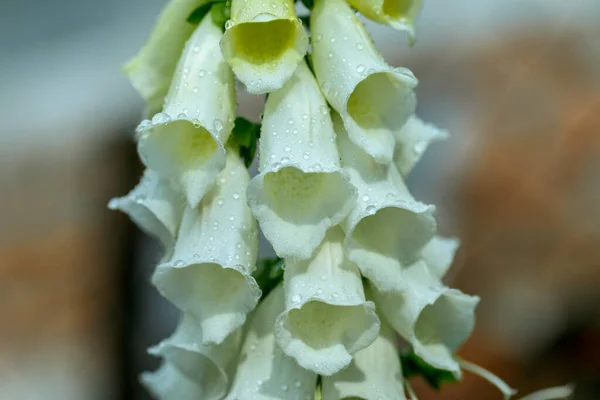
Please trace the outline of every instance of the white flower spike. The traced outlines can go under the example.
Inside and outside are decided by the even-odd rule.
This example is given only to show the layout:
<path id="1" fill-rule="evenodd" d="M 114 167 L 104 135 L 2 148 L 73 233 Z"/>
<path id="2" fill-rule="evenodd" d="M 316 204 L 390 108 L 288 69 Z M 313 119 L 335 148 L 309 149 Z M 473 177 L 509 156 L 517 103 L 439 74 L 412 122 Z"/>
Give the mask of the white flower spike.
<path id="1" fill-rule="evenodd" d="M 244 323 L 248 312 L 253 310 L 260 296 L 260 291 L 254 279 L 249 275 L 254 271 L 257 252 L 257 237 L 256 224 L 246 204 L 244 190 L 249 180 L 248 172 L 236 152 L 229 151 L 227 161 L 227 166 L 218 177 L 216 186 L 207 195 L 197 209 L 187 208 L 184 213 L 181 226 L 171 261 L 159 265 L 153 277 L 153 281 L 161 293 L 183 311 L 194 317 L 199 325 L 199 340 L 204 344 L 219 344 L 232 332 Z"/>
<path id="2" fill-rule="evenodd" d="M 147 102 L 147 115 L 154 115 L 161 108 L 177 66 L 177 62 L 186 42 L 194 30 L 194 25 L 185 22 L 189 15 L 206 0 L 171 0 L 163 10 L 149 39 L 136 56 L 125 65 L 124 70 L 128 76 L 133 86 Z"/>
<path id="3" fill-rule="evenodd" d="M 299 366 L 295 360 L 282 352 L 275 340 L 273 332 L 273 325 L 278 314 L 283 311 L 283 287 L 279 286 L 272 291 L 259 305 L 249 324 L 249 329 L 240 356 L 240 363 L 230 391 L 227 400 L 313 400 L 317 378 L 315 373 Z"/>
<path id="4" fill-rule="evenodd" d="M 382 320 L 380 333 L 377 339 L 370 345 L 354 354 L 352 363 L 345 369 L 330 377 L 323 377 L 322 384 L 323 400 L 339 400 L 346 399 L 367 400 L 375 398 L 381 400 L 405 400 L 403 376 L 396 343 L 393 331 L 386 322 Z"/>
<path id="5" fill-rule="evenodd" d="M 396 287 L 396 280 L 401 280 L 400 270 L 403 265 L 407 265 L 418 259 L 421 248 L 431 240 L 437 228 L 434 217 L 435 207 L 416 202 L 408 191 L 401 176 L 393 164 L 385 165 L 380 164 L 350 141 L 338 116 L 334 114 L 334 124 L 337 134 L 337 141 L 344 169 L 349 173 L 351 182 L 358 190 L 356 206 L 342 225 L 346 233 L 346 248 L 350 259 L 358 265 L 364 275 L 370 279 Z"/>
<path id="6" fill-rule="evenodd" d="M 374 303 L 365 300 L 361 278 L 357 267 L 345 257 L 343 245 L 344 237 L 340 228 L 336 227 L 329 230 L 324 240 L 311 260 L 286 260 L 284 279 L 286 311 L 278 317 L 275 326 L 275 336 L 283 351 L 290 356 L 295 358 L 300 365 L 321 375 L 332 375 L 349 365 L 352 359 L 352 354 L 368 346 L 377 338 L 379 330 L 379 320 L 374 310 Z"/>
<path id="7" fill-rule="evenodd" d="M 223 398 L 227 391 L 237 359 L 242 337 L 242 330 L 237 330 L 228 336 L 224 342 L 215 346 L 205 346 L 198 342 L 198 336 L 197 327 L 194 319 L 183 314 L 179 326 L 171 337 L 164 340 L 156 346 L 149 349 L 149 353 L 157 356 L 161 356 L 181 374 L 186 378 L 194 383 L 198 390 L 196 399 L 211 400 L 218 400 Z"/>
<path id="8" fill-rule="evenodd" d="M 460 376 L 460 367 L 453 355 L 455 351 L 469 336 L 474 326 L 474 310 L 480 298 L 466 295 L 457 290 L 445 287 L 435 276 L 431 274 L 424 262 L 419 261 L 402 270 L 404 284 L 396 291 L 383 291 L 373 282 L 373 295 L 378 308 L 394 328 L 405 339 L 412 345 L 416 354 L 433 367 L 451 371 L 456 377 Z"/>
<path id="9" fill-rule="evenodd" d="M 293 0 L 232 0 L 231 13 L 231 19 L 226 25 L 226 31 L 220 44 L 225 58 L 230 64 L 238 79 L 245 84 L 248 92 L 256 94 L 270 92 L 281 88 L 290 77 L 306 53 L 308 46 L 308 38 L 300 20 L 296 17 Z"/>
<path id="10" fill-rule="evenodd" d="M 406 32 L 410 43 L 414 43 L 415 39 L 415 29 L 414 27 L 416 19 L 422 6 L 422 0 L 348 0 L 350 4 L 362 14 L 368 18 L 379 23 L 386 24 L 400 31 Z"/>
<path id="11" fill-rule="evenodd" d="M 330 227 L 339 224 L 348 214 L 354 205 L 356 196 L 355 189 L 350 183 L 346 173 L 340 168 L 339 157 L 335 142 L 335 135 L 327 106 L 312 75 L 305 62 L 302 62 L 292 77 L 283 88 L 270 94 L 266 103 L 260 142 L 260 174 L 251 181 L 247 193 L 249 204 L 264 234 L 280 257 L 309 258 L 320 243 Z"/>
<path id="12" fill-rule="evenodd" d="M 447 132 L 438 128 L 433 125 L 424 122 L 416 116 L 412 116 L 401 130 L 396 133 L 396 144 L 394 156 L 394 161 L 401 174 L 406 177 L 421 158 L 428 146 L 432 143 L 447 139 L 449 136 Z"/>
<path id="13" fill-rule="evenodd" d="M 456 252 L 460 243 L 458 239 L 454 238 L 448 238 L 440 236 L 436 236 L 421 250 L 421 257 L 429 269 L 431 273 L 439 279 L 442 279 L 452 264 Z"/>
<path id="14" fill-rule="evenodd" d="M 112 199 L 109 203 L 109 208 L 113 210 L 120 210 L 128 215 L 138 226 L 142 230 L 148 234 L 157 237 L 162 243 L 168 256 L 172 250 L 185 205 L 183 197 L 174 191 L 167 182 L 160 180 L 157 174 L 150 170 L 146 170 L 139 184 L 129 193 L 124 197 Z"/>
<path id="15" fill-rule="evenodd" d="M 216 26 L 209 15 L 204 18 L 188 42 L 182 55 L 166 101 L 162 112 L 157 114 L 150 120 L 143 121 L 137 128 L 139 138 L 138 149 L 143 162 L 165 179 L 171 179 L 181 186 L 191 207 L 195 207 L 213 183 L 216 176 L 225 165 L 225 144 L 233 128 L 235 113 L 235 91 L 233 74 L 221 55 L 219 41 L 222 35 L 221 28 Z"/>
<path id="16" fill-rule="evenodd" d="M 380 163 L 388 163 L 392 160 L 395 142 L 394 133 L 400 130 L 414 111 L 416 103 L 413 89 L 417 84 L 417 80 L 409 70 L 404 68 L 393 68 L 387 65 L 373 44 L 366 30 L 345 0 L 316 0 L 311 15 L 312 46 L 314 71 L 325 96 L 334 109 L 341 115 L 351 140 L 362 148 Z"/>

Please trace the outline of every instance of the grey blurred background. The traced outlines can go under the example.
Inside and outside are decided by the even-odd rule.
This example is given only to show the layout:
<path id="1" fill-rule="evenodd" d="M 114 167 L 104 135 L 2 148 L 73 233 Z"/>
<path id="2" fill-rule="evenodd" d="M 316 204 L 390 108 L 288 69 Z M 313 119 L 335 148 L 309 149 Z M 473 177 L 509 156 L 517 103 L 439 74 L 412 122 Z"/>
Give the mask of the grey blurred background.
<path id="1" fill-rule="evenodd" d="M 544 386 L 574 382 L 578 383 L 577 399 L 600 399 L 600 79 L 600 2 L 596 0 L 425 0 L 416 47 L 409 49 L 402 35 L 383 26 L 367 25 L 390 64 L 410 67 L 420 80 L 418 115 L 450 131 L 451 140 L 433 145 L 408 181 L 417 199 L 438 205 L 441 233 L 460 236 L 463 243 L 449 280 L 461 290 L 482 296 L 476 331 L 460 354 L 495 371 L 525 393 Z M 140 399 L 146 396 L 136 381 L 140 371 L 157 365 L 144 349 L 169 334 L 177 313 L 157 295 L 148 280 L 159 253 L 157 244 L 137 231 L 124 216 L 109 212 L 105 205 L 112 196 L 125 194 L 142 173 L 133 142 L 133 129 L 141 117 L 142 103 L 119 69 L 145 41 L 164 0 L 49 1 L 3 1 L 0 13 L 0 348 L 0 399 Z M 493 399 L 501 397 L 478 380 L 467 376 L 464 382 L 435 393 L 416 380 L 420 398 Z M 239 114 L 258 120 L 262 99 L 242 94 Z"/>

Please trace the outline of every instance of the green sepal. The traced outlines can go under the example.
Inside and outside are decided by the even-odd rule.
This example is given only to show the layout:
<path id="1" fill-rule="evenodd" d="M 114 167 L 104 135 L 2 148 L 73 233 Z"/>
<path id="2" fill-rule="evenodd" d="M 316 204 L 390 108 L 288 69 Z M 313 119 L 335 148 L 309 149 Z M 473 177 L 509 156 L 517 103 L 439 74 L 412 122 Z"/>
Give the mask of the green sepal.
<path id="1" fill-rule="evenodd" d="M 413 376 L 421 376 L 430 386 L 436 390 L 440 389 L 443 383 L 456 383 L 459 381 L 452 372 L 447 370 L 438 369 L 428 364 L 413 351 L 411 347 L 402 351 L 400 355 L 400 361 L 402 365 L 402 371 L 405 378 L 409 378 Z"/>
<path id="2" fill-rule="evenodd" d="M 235 124 L 231 136 L 229 140 L 232 146 L 233 146 L 239 150 L 240 157 L 242 157 L 246 166 L 249 167 L 253 161 L 256 153 L 257 141 L 260 137 L 260 133 L 261 125 L 252 122 L 242 117 L 236 117 Z"/>

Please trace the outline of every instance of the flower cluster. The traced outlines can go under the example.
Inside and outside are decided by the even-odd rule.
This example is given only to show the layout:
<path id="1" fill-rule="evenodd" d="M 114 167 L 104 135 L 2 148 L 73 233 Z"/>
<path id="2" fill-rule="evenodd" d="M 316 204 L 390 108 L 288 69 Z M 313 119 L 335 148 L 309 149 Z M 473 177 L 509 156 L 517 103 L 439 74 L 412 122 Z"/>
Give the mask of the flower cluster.
<path id="1" fill-rule="evenodd" d="M 447 135 L 414 115 L 416 78 L 408 69 L 391 67 L 384 61 L 352 7 L 367 17 L 407 32 L 410 39 L 414 38 L 413 23 L 421 2 L 416 0 L 315 0 L 307 23 L 297 17 L 293 0 L 214 0 L 170 0 L 147 44 L 125 68 L 134 86 L 146 100 L 149 118 L 137 127 L 138 151 L 147 169 L 140 184 L 127 196 L 112 200 L 109 207 L 126 212 L 144 230 L 160 239 L 166 251 L 153 276 L 153 282 L 162 294 L 183 312 L 174 334 L 149 351 L 165 359 L 159 370 L 143 375 L 142 380 L 159 399 L 224 399 L 233 400 L 314 399 L 316 392 L 325 399 L 405 399 L 407 390 L 398 351 L 398 336 L 403 338 L 420 361 L 459 379 L 462 365 L 453 353 L 471 333 L 477 299 L 441 283 L 459 242 L 436 235 L 435 207 L 413 199 L 404 180 L 430 143 Z M 261 128 L 236 117 L 235 77 L 253 94 L 268 93 Z M 261 288 L 259 274 L 272 274 L 273 265 L 257 269 L 258 226 L 281 260 L 283 279 Z M 259 174 L 251 178 L 247 169 L 259 138 Z"/>

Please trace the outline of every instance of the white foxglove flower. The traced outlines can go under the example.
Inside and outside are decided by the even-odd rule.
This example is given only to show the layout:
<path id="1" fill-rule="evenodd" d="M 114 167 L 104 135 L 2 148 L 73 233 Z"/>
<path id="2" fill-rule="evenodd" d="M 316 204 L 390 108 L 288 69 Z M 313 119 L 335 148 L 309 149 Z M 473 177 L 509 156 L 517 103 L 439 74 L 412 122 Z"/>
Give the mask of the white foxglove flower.
<path id="1" fill-rule="evenodd" d="M 391 26 L 395 29 L 406 32 L 411 43 L 415 41 L 415 31 L 414 26 L 417 17 L 422 5 L 422 0 L 348 0 L 350 4 L 366 17 L 374 21 Z"/>
<path id="2" fill-rule="evenodd" d="M 152 115 L 160 110 L 174 74 L 180 56 L 186 42 L 194 30 L 194 25 L 187 23 L 186 19 L 205 0 L 171 0 L 164 9 L 159 17 L 155 27 L 148 40 L 135 57 L 128 62 L 124 68 L 133 86 L 147 102 L 147 112 Z"/>
<path id="3" fill-rule="evenodd" d="M 148 350 L 151 354 L 163 357 L 166 362 L 171 365 L 186 378 L 194 383 L 197 388 L 195 399 L 212 400 L 222 399 L 225 395 L 234 371 L 242 338 L 242 330 L 237 330 L 228 336 L 223 343 L 213 346 L 205 346 L 198 341 L 197 327 L 194 319 L 183 314 L 181 321 L 174 334 Z M 169 384 L 162 383 L 167 393 Z M 161 383 L 156 380 L 154 386 Z M 171 395 L 167 398 L 175 398 Z"/>
<path id="4" fill-rule="evenodd" d="M 334 124 L 336 128 L 338 145 L 344 169 L 349 173 L 351 182 L 358 190 L 357 204 L 342 225 L 346 233 L 346 246 L 349 258 L 358 265 L 364 275 L 370 279 L 394 286 L 397 280 L 402 280 L 399 274 L 402 266 L 410 264 L 416 260 L 422 247 L 430 241 L 436 230 L 436 223 L 434 217 L 435 207 L 419 203 L 411 196 L 394 164 L 383 165 L 378 163 L 370 156 L 349 140 L 348 135 L 343 128 L 339 116 L 334 115 Z"/>
<path id="5" fill-rule="evenodd" d="M 260 291 L 254 279 L 250 275 L 255 267 L 257 248 L 257 237 L 256 224 L 246 203 L 244 190 L 249 180 L 248 172 L 236 152 L 230 151 L 227 158 L 227 165 L 217 179 L 216 185 L 205 197 L 197 208 L 187 208 L 184 213 L 173 255 L 170 261 L 159 265 L 153 277 L 153 281 L 161 293 L 179 308 L 196 319 L 199 326 L 199 340 L 205 344 L 219 344 L 232 332 L 245 322 L 246 314 L 254 308 L 260 296 Z"/>
<path id="6" fill-rule="evenodd" d="M 305 62 L 302 62 L 292 77 L 283 88 L 270 94 L 266 103 L 260 142 L 260 174 L 251 181 L 247 192 L 249 204 L 261 227 L 264 234 L 280 257 L 309 258 L 320 243 L 329 228 L 341 222 L 351 210 L 355 201 L 355 189 L 349 182 L 346 173 L 340 168 L 339 157 L 335 142 L 335 135 L 327 106 L 313 77 Z"/>
<path id="7" fill-rule="evenodd" d="M 219 41 L 222 35 L 221 28 L 215 25 L 211 17 L 207 16 L 202 21 L 188 42 L 180 61 L 162 112 L 155 115 L 151 121 L 145 120 L 137 129 L 139 136 L 138 149 L 142 160 L 148 167 L 156 171 L 165 179 L 172 179 L 181 186 L 191 207 L 195 207 L 213 183 L 214 179 L 225 164 L 225 145 L 233 127 L 235 114 L 235 91 L 233 74 L 221 55 Z"/>
<path id="8" fill-rule="evenodd" d="M 468 296 L 455 289 L 446 288 L 428 269 L 424 262 L 419 261 L 403 269 L 402 276 L 404 283 L 398 291 L 382 291 L 375 282 L 373 286 L 373 295 L 378 308 L 401 336 L 411 343 L 416 354 L 433 367 L 450 371 L 460 377 L 460 367 L 453 355 L 455 351 L 469 336 L 474 326 L 474 310 L 479 300 L 478 297 Z"/>
<path id="9" fill-rule="evenodd" d="M 407 122 L 403 128 L 395 134 L 396 140 L 396 144 L 394 156 L 394 161 L 401 174 L 406 177 L 421 158 L 428 146 L 432 143 L 447 139 L 449 135 L 446 131 L 440 129 L 431 124 L 424 122 L 416 116 L 412 116 Z"/>
<path id="10" fill-rule="evenodd" d="M 183 197 L 174 191 L 167 182 L 161 180 L 156 173 L 150 170 L 146 170 L 139 184 L 126 196 L 112 199 L 109 203 L 109 209 L 120 210 L 127 214 L 138 226 L 142 230 L 148 234 L 157 237 L 162 243 L 166 250 L 167 256 L 171 251 L 173 247 L 185 204 Z"/>
<path id="11" fill-rule="evenodd" d="M 421 249 L 421 258 L 425 263 L 429 269 L 437 278 L 442 279 L 452 264 L 456 251 L 458 248 L 460 243 L 458 239 L 454 238 L 448 238 L 440 236 L 436 236 L 431 239 L 431 241 Z"/>
<path id="12" fill-rule="evenodd" d="M 365 300 L 361 278 L 358 268 L 344 256 L 344 235 L 340 228 L 335 227 L 329 230 L 323 242 L 311 260 L 297 260 L 289 259 L 285 261 L 284 283 L 286 311 L 278 317 L 275 326 L 275 334 L 277 341 L 285 353 L 296 359 L 301 366 L 322 375 L 332 375 L 350 364 L 353 354 L 369 345 L 377 338 L 379 330 L 379 320 L 374 311 L 374 303 Z"/>
<path id="13" fill-rule="evenodd" d="M 239 365 L 231 388 L 226 400 L 305 400 L 314 398 L 317 375 L 313 372 L 303 368 L 292 358 L 283 353 L 277 344 L 273 332 L 273 325 L 278 314 L 283 311 L 283 289 L 280 285 L 272 291 L 259 305 L 250 322 L 248 332 L 241 352 Z"/>
<path id="14" fill-rule="evenodd" d="M 170 400 L 174 399 L 181 400 L 195 400 L 203 398 L 203 389 L 198 386 L 194 381 L 190 379 L 180 371 L 173 365 L 167 362 L 164 362 L 158 370 L 151 372 L 144 372 L 141 376 L 141 382 L 150 392 L 156 398 L 162 400 Z"/>
<path id="15" fill-rule="evenodd" d="M 395 142 L 394 133 L 400 130 L 414 111 L 416 102 L 413 89 L 418 83 L 412 72 L 404 68 L 393 68 L 387 64 L 374 46 L 368 33 L 348 4 L 343 0 L 317 0 L 311 14 L 312 52 L 314 71 L 325 96 L 334 109 L 341 115 L 351 140 L 362 148 L 380 163 L 388 163 L 392 160 Z"/>
<path id="16" fill-rule="evenodd" d="M 306 53 L 308 46 L 308 38 L 300 20 L 296 17 L 293 0 L 232 0 L 231 13 L 231 19 L 226 25 L 226 31 L 223 37 L 221 46 L 224 57 L 228 61 L 239 80 L 246 85 L 248 92 L 256 94 L 270 92 L 281 88 L 290 77 Z"/>
<path id="17" fill-rule="evenodd" d="M 370 345 L 354 354 L 353 361 L 350 366 L 332 376 L 322 378 L 322 386 L 323 400 L 362 399 L 397 400 L 405 400 L 403 376 L 396 342 L 393 331 L 388 324 L 382 321 L 380 333 L 377 339 Z"/>

